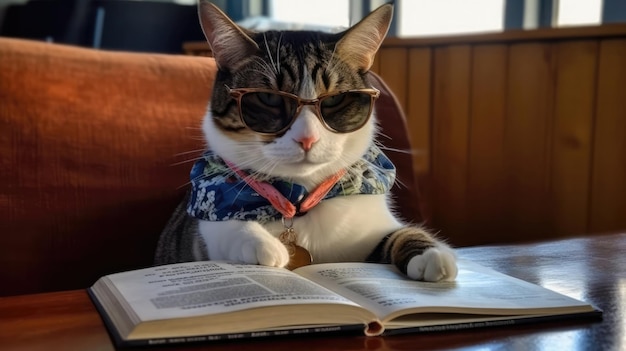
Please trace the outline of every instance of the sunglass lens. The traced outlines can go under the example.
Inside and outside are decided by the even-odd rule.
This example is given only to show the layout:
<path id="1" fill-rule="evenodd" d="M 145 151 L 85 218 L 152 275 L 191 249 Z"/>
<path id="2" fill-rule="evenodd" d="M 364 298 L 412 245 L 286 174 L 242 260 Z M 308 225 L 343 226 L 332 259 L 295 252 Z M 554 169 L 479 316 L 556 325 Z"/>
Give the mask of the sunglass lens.
<path id="1" fill-rule="evenodd" d="M 372 98 L 369 94 L 361 92 L 348 92 L 325 97 L 320 103 L 321 114 L 324 120 L 329 127 L 338 132 L 345 133 L 351 132 L 359 129 L 366 123 L 370 116 L 371 112 Z"/>
<path id="2" fill-rule="evenodd" d="M 286 96 L 265 92 L 250 92 L 245 94 L 241 98 L 241 115 L 247 127 L 256 132 L 265 133 L 278 133 L 289 125 L 297 109 L 297 101 Z"/>

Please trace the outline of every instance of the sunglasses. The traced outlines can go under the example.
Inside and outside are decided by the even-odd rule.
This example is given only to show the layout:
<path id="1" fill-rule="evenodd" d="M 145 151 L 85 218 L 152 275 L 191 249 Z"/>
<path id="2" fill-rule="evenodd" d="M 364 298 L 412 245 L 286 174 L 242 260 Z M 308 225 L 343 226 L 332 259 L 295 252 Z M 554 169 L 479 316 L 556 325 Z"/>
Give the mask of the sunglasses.
<path id="1" fill-rule="evenodd" d="M 256 88 L 242 88 L 232 89 L 227 87 L 230 94 L 237 102 L 241 121 L 248 129 L 261 134 L 275 135 L 283 133 L 292 125 L 305 104 L 315 106 L 316 114 L 320 121 L 328 130 L 338 133 L 347 133 L 355 131 L 364 126 L 369 119 L 373 110 L 375 100 L 381 95 L 377 89 L 356 89 L 321 95 L 314 99 L 303 99 L 296 95 L 276 90 Z"/>

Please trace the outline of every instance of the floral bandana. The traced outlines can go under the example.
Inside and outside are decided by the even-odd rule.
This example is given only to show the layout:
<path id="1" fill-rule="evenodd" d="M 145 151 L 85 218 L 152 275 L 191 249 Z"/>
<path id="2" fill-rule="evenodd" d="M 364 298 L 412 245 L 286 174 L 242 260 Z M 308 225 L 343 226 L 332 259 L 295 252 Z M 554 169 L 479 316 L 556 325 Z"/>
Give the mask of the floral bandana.
<path id="1" fill-rule="evenodd" d="M 190 174 L 192 188 L 187 208 L 187 214 L 199 219 L 209 221 L 242 220 L 251 220 L 264 223 L 281 219 L 283 215 L 273 207 L 270 202 L 256 192 L 239 176 L 229 168 L 223 160 L 211 151 L 206 151 L 201 159 L 194 164 Z M 333 187 L 326 195 L 324 199 L 340 196 L 363 194 L 383 194 L 389 191 L 395 182 L 395 167 L 379 148 L 372 145 L 361 159 L 351 166 L 346 173 Z M 300 203 L 309 194 L 303 186 L 278 178 L 271 178 L 266 181 L 273 186 L 284 196 L 298 208 Z"/>

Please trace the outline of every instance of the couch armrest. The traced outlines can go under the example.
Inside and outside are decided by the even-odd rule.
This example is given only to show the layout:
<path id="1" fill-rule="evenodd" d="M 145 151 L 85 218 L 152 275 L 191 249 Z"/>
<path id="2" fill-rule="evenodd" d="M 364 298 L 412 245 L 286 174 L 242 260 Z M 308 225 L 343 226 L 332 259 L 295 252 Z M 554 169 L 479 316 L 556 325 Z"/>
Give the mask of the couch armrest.
<path id="1" fill-rule="evenodd" d="M 195 155 L 183 153 L 204 148 L 199 125 L 210 96 L 216 66 L 211 58 L 110 52 L 23 40 L 0 38 L 0 232 L 0 281 L 0 295 L 39 291 L 86 287 L 102 274 L 151 264 L 158 235 L 184 192 L 192 162 L 176 164 Z"/>

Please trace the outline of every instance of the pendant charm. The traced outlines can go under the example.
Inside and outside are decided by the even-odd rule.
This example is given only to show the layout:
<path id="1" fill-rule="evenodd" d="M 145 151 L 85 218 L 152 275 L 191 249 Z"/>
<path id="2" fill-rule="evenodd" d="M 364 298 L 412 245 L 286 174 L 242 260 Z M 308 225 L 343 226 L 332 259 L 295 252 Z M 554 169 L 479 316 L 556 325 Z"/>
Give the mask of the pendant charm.
<path id="1" fill-rule="evenodd" d="M 312 262 L 312 257 L 309 251 L 302 247 L 298 245 L 293 245 L 290 251 L 290 258 L 289 262 L 286 267 L 287 269 L 292 270 L 306 265 L 310 265 Z"/>
<path id="2" fill-rule="evenodd" d="M 291 222 L 288 226 L 285 222 L 285 220 L 283 217 L 283 223 L 285 230 L 280 234 L 279 239 L 285 246 L 287 248 L 290 258 L 289 262 L 286 267 L 287 269 L 292 270 L 302 266 L 308 265 L 312 263 L 312 257 L 309 251 L 302 247 L 296 244 L 297 240 L 297 235 L 293 227 L 293 219 L 292 217 Z"/>

